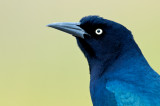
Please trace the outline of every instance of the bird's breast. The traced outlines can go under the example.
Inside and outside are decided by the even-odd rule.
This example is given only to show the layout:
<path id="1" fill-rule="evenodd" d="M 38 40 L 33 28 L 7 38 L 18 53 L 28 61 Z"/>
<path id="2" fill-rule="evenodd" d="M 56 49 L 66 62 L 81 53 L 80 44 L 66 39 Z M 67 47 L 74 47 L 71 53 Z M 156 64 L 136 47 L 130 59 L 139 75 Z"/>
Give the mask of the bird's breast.
<path id="1" fill-rule="evenodd" d="M 94 79 L 96 80 L 91 80 L 90 83 L 90 89 L 91 97 L 93 104 L 93 106 L 117 106 L 115 105 L 116 103 L 115 98 L 113 94 L 111 93 L 113 92 L 108 91 L 106 88 L 106 81 L 105 81 L 101 79 Z"/>

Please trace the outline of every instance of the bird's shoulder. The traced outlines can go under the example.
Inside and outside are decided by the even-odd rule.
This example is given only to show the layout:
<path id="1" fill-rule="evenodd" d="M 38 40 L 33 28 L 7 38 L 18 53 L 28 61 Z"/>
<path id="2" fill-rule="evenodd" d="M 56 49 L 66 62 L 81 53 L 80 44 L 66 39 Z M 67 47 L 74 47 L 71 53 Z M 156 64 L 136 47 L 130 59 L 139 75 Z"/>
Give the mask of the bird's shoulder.
<path id="1" fill-rule="evenodd" d="M 158 104 L 160 101 L 155 95 L 149 94 L 150 93 L 143 91 L 145 90 L 142 90 L 146 88 L 141 88 L 136 86 L 135 84 L 131 84 L 126 82 L 115 80 L 111 81 L 108 81 L 106 84 L 106 90 L 107 90 L 113 93 L 118 106 L 146 106 L 157 106 L 157 102 Z"/>

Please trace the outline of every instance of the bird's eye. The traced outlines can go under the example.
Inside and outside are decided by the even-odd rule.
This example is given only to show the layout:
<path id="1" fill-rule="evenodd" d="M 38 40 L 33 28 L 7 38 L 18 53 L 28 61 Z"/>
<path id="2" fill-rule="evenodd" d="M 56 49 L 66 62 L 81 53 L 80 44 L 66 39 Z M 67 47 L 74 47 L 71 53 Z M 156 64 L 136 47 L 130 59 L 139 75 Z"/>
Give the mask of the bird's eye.
<path id="1" fill-rule="evenodd" d="M 97 35 L 101 35 L 103 32 L 103 30 L 99 28 L 95 30 L 95 32 Z"/>

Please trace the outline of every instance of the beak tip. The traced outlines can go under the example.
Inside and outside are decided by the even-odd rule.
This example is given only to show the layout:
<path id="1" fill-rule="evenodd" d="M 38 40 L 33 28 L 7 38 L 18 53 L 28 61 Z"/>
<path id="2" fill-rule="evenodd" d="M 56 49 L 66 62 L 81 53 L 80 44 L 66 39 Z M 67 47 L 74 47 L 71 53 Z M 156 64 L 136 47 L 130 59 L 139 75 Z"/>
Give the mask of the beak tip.
<path id="1" fill-rule="evenodd" d="M 46 27 L 51 27 L 51 24 L 47 24 L 49 25 L 46 25 Z"/>

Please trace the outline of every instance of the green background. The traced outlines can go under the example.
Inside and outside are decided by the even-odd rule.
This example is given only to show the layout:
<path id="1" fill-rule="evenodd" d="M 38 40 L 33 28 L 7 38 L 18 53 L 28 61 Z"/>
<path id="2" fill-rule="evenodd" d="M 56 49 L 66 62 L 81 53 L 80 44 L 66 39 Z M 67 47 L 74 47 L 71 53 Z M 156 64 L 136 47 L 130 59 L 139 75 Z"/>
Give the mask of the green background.
<path id="1" fill-rule="evenodd" d="M 75 38 L 68 34 L 45 26 L 48 24 L 54 22 L 78 22 L 83 16 L 92 15 L 98 15 L 111 20 L 118 22 L 122 24 L 131 30 L 137 43 L 138 43 L 143 53 L 150 64 L 157 72 L 160 72 L 160 0 L 78 0 L 80 1 L 72 0 L 1 0 L 0 5 L 0 106 L 92 106 L 89 90 L 89 70 L 86 59 L 84 57 L 77 46 Z"/>

